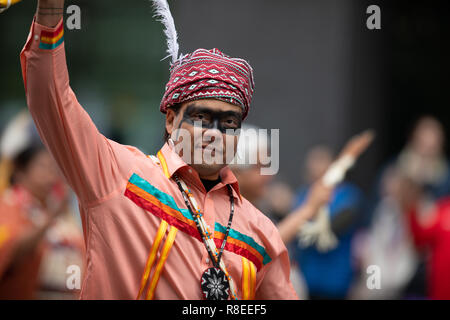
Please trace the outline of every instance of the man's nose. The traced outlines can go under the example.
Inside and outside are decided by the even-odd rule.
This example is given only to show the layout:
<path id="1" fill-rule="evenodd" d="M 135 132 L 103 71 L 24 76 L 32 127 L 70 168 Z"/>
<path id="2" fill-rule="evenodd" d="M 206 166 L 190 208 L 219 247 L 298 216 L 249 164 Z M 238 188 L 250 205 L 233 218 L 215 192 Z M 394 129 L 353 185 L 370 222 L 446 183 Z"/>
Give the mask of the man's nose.
<path id="1" fill-rule="evenodd" d="M 217 119 L 215 119 L 210 127 L 205 130 L 204 135 L 210 137 L 210 136 L 214 138 L 217 136 L 221 136 L 222 133 L 219 128 L 219 124 Z M 213 139 L 212 141 L 214 141 Z"/>
<path id="2" fill-rule="evenodd" d="M 214 142 L 218 143 L 223 142 L 223 138 L 222 133 L 219 129 L 213 128 L 208 128 L 210 129 L 206 129 L 203 134 L 203 140 L 205 141 Z"/>

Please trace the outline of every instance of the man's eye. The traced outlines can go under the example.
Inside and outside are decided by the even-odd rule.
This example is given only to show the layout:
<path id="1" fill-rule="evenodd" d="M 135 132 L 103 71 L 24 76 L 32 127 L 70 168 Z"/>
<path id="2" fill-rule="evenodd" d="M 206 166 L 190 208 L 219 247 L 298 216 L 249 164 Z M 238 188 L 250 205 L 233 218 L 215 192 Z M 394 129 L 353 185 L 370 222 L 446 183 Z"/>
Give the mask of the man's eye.
<path id="1" fill-rule="evenodd" d="M 198 114 L 194 114 L 190 117 L 195 121 L 201 121 L 206 120 L 206 116 L 203 114 L 196 113 Z"/>
<path id="2" fill-rule="evenodd" d="M 240 122 L 237 118 L 231 117 L 224 119 L 223 124 L 229 126 L 238 126 Z"/>

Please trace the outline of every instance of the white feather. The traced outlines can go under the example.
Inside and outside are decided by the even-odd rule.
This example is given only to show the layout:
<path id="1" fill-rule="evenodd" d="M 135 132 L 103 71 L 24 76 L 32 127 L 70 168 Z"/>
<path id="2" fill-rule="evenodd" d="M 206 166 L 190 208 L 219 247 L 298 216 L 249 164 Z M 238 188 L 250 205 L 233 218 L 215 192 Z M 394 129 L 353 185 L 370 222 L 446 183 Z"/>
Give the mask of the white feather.
<path id="1" fill-rule="evenodd" d="M 164 25 L 164 33 L 166 37 L 167 41 L 167 51 L 168 55 L 164 59 L 171 57 L 172 59 L 172 64 L 176 62 L 179 58 L 178 53 L 179 52 L 178 37 L 173 17 L 172 17 L 169 6 L 167 0 L 152 0 L 153 6 L 155 13 L 154 17 L 157 17 L 160 22 Z"/>

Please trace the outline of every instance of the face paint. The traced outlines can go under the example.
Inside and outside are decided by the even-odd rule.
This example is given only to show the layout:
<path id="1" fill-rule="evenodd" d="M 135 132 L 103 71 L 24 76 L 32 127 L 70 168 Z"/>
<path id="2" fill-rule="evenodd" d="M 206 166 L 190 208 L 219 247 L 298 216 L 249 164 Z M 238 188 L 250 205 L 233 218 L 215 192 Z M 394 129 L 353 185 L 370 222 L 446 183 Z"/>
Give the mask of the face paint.
<path id="1" fill-rule="evenodd" d="M 237 130 L 241 128 L 242 118 L 242 114 L 237 112 L 231 111 L 215 111 L 208 108 L 191 105 L 186 108 L 181 122 L 185 122 L 189 124 L 194 126 L 197 122 L 201 122 L 201 127 L 207 129 L 215 129 L 219 130 L 222 134 L 227 134 L 227 130 Z"/>

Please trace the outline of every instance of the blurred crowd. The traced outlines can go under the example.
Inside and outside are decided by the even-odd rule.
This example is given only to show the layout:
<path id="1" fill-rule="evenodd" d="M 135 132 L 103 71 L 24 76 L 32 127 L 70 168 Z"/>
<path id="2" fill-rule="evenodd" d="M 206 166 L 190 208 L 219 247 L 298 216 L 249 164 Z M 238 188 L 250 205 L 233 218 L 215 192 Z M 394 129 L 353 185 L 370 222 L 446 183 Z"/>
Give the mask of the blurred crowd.
<path id="1" fill-rule="evenodd" d="M 296 239 L 287 244 L 291 257 L 291 278 L 300 298 L 307 299 L 450 299 L 450 228 L 450 177 L 449 162 L 445 155 L 445 130 L 437 119 L 427 116 L 419 119 L 403 149 L 381 168 L 372 193 L 365 192 L 356 184 L 345 180 L 335 188 L 329 207 L 331 229 L 338 240 L 337 246 L 321 251 L 313 244 L 306 245 Z M 83 236 L 76 201 L 54 161 L 40 141 L 29 114 L 25 111 L 14 118 L 3 132 L 0 147 L 0 299 L 74 299 L 78 296 L 84 265 L 84 249 Z M 239 181 L 241 193 L 276 224 L 304 203 L 312 183 L 321 178 L 336 156 L 331 147 L 322 145 L 312 147 L 303 160 L 305 165 L 298 174 L 299 187 L 295 191 L 279 177 L 260 175 L 261 164 L 231 167 Z M 253 153 L 257 152 L 259 142 L 247 144 Z M 244 130 L 257 127 L 245 126 Z"/>
<path id="2" fill-rule="evenodd" d="M 326 250 L 320 250 L 313 244 L 305 246 L 301 241 L 294 240 L 287 244 L 291 257 L 291 278 L 300 298 L 309 299 L 450 299 L 450 179 L 449 162 L 445 155 L 445 132 L 440 122 L 433 117 L 423 116 L 416 123 L 403 149 L 393 158 L 386 161 L 373 184 L 372 192 L 363 192 L 360 187 L 348 181 L 344 181 L 335 188 L 329 206 L 331 230 L 339 240 L 337 246 Z M 313 146 L 306 155 L 304 168 L 298 173 L 300 187 L 295 192 L 277 176 L 260 176 L 258 166 L 238 167 L 234 170 L 239 181 L 242 194 L 271 218 L 274 223 L 278 223 L 305 202 L 311 184 L 322 176 L 335 158 L 331 146 Z"/>
<path id="3" fill-rule="evenodd" d="M 28 111 L 23 111 L 9 123 L 2 136 L 0 144 L 0 299 L 76 299 L 79 293 L 81 277 L 84 261 L 84 242 L 82 232 L 74 202 L 74 197 L 52 157 L 41 142 Z"/>

